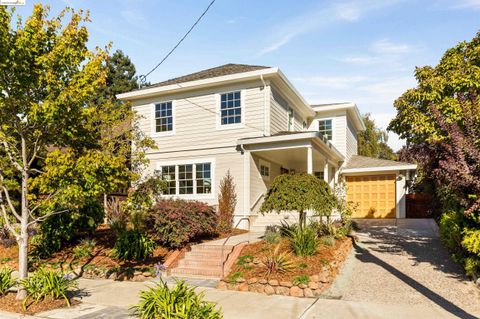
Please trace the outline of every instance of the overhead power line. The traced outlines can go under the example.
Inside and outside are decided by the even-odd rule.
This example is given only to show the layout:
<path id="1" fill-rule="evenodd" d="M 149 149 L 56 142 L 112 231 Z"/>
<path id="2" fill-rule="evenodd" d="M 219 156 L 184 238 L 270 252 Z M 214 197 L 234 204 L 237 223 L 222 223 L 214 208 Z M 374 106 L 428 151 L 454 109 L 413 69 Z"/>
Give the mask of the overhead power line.
<path id="1" fill-rule="evenodd" d="M 213 4 L 214 4 L 216 0 L 212 0 L 210 3 L 199 17 L 195 22 L 179 41 L 177 43 L 165 56 L 157 65 L 144 75 L 141 75 L 139 78 L 141 84 L 143 84 L 146 82 L 146 78 L 160 66 L 176 49 L 186 38 L 201 20 L 205 15 Z"/>

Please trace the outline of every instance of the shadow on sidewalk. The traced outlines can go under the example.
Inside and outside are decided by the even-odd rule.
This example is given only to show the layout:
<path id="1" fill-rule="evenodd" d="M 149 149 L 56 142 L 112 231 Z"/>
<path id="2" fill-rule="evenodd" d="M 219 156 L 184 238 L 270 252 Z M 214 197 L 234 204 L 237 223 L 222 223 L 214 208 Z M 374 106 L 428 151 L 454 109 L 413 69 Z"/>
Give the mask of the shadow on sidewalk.
<path id="1" fill-rule="evenodd" d="M 464 319 L 476 319 L 477 317 L 470 314 L 433 291 L 395 268 L 372 254 L 367 249 L 360 247 L 354 240 L 353 245 L 356 252 L 356 258 L 362 262 L 369 263 L 373 263 L 380 266 L 404 282 L 439 306 L 452 314 Z"/>

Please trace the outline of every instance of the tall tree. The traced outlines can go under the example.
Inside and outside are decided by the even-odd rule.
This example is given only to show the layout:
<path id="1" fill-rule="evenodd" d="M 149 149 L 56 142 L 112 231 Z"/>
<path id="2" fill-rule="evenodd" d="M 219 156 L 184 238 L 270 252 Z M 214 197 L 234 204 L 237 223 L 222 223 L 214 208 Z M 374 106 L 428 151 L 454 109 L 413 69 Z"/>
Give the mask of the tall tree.
<path id="1" fill-rule="evenodd" d="M 133 139 L 138 139 L 138 155 L 133 155 L 132 159 L 142 162 L 144 158 L 140 150 L 151 145 L 151 141 L 142 138 L 133 126 L 118 126 L 134 116 L 126 105 L 107 99 L 98 105 L 93 98 L 106 85 L 108 52 L 99 48 L 92 51 L 87 49 L 88 34 L 85 23 L 89 21 L 88 13 L 66 9 L 57 16 L 49 19 L 49 8 L 38 3 L 24 23 L 15 21 L 12 11 L 0 6 L 0 154 L 6 155 L 0 164 L 0 211 L 8 229 L 16 238 L 19 248 L 19 279 L 27 278 L 29 228 L 53 215 L 64 213 L 81 206 L 84 201 L 127 184 L 136 174 L 128 166 L 126 154 L 130 152 L 129 141 L 125 138 L 126 134 Z M 25 291 L 20 287 L 17 298 L 25 298 Z M 19 204 L 15 204 L 17 190 Z"/>
<path id="2" fill-rule="evenodd" d="M 385 131 L 377 127 L 373 119 L 371 119 L 369 112 L 362 117 L 366 127 L 366 130 L 358 134 L 358 154 L 364 156 L 392 160 L 396 160 L 397 157 L 392 149 L 387 145 L 388 139 L 388 133 Z"/>

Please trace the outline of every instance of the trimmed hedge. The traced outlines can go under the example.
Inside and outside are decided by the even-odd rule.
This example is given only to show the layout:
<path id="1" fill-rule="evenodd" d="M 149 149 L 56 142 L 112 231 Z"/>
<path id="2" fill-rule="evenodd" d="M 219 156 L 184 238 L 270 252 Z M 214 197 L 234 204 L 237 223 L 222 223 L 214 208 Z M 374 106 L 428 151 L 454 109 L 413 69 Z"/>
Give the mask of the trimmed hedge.
<path id="1" fill-rule="evenodd" d="M 204 203 L 196 201 L 188 201 L 180 199 L 168 199 L 160 201 L 152 208 L 147 217 L 146 225 L 152 225 L 160 242 L 164 245 L 174 248 L 178 248 L 183 246 L 195 239 L 201 237 L 215 235 L 218 223 L 218 218 L 214 208 Z"/>

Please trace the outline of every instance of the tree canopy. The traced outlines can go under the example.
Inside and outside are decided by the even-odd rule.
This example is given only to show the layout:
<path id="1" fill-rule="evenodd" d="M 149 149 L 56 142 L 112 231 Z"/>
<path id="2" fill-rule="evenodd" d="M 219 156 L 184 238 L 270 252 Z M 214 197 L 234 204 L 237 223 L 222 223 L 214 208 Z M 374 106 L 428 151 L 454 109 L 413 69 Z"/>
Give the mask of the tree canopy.
<path id="1" fill-rule="evenodd" d="M 368 113 L 363 116 L 363 120 L 367 130 L 358 133 L 358 154 L 364 156 L 376 158 L 392 160 L 396 160 L 397 157 L 393 150 L 387 145 L 388 139 L 388 133 L 384 130 L 377 127 L 373 119 L 371 119 L 370 114 Z"/>
<path id="2" fill-rule="evenodd" d="M 303 173 L 297 174 L 283 174 L 276 177 L 266 192 L 265 198 L 260 209 L 261 213 L 266 213 L 274 211 L 278 213 L 284 211 L 297 211 L 299 214 L 300 225 L 305 224 L 305 215 L 306 211 L 311 210 L 319 215 L 328 216 L 337 205 L 337 200 L 331 189 L 327 183 L 311 174 Z"/>
<path id="3" fill-rule="evenodd" d="M 13 19 L 13 11 L 0 6 L 0 153 L 3 157 L 0 161 L 0 211 L 9 231 L 15 236 L 19 246 L 19 278 L 25 278 L 27 274 L 29 228 L 55 214 L 66 213 L 82 205 L 86 200 L 127 185 L 137 175 L 135 170 L 144 160 L 142 149 L 153 146 L 152 141 L 142 136 L 132 123 L 134 115 L 128 106 L 113 99 L 113 90 L 106 89 L 109 70 L 108 48 L 96 48 L 92 51 L 87 48 L 88 32 L 85 25 L 89 20 L 88 13 L 67 8 L 55 17 L 49 18 L 49 7 L 36 4 L 31 15 L 24 22 Z M 131 140 L 137 144 L 133 155 L 129 157 Z M 99 99 L 102 90 L 111 94 Z M 20 289 L 19 298 L 24 297 L 24 291 Z M 14 228 L 12 221 L 20 226 Z"/>

